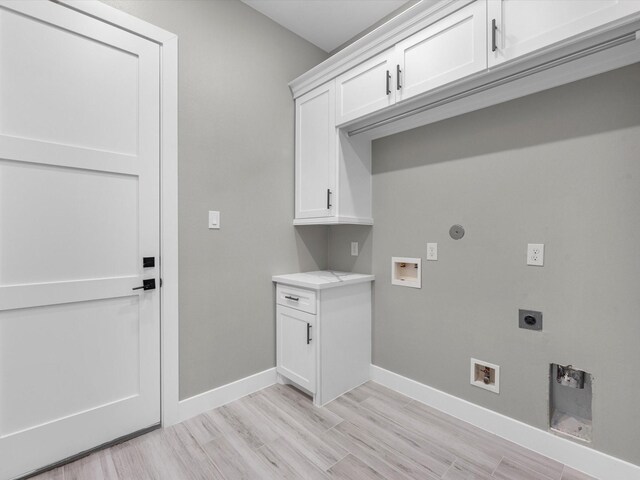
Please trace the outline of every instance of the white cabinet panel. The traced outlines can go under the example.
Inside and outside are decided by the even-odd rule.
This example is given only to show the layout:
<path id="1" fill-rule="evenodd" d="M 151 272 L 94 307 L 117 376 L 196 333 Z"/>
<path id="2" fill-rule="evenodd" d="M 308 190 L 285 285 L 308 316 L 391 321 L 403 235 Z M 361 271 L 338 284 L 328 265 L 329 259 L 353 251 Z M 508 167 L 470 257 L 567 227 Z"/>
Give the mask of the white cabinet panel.
<path id="1" fill-rule="evenodd" d="M 336 106 L 336 124 L 340 125 L 386 107 L 395 103 L 395 68 L 393 48 L 368 60 L 340 76 L 336 80 Z"/>
<path id="2" fill-rule="evenodd" d="M 590 0 L 586 1 L 566 0 L 489 0 L 488 18 L 489 66 L 493 66 L 545 47 L 634 13 L 640 11 L 640 0 Z M 495 34 L 491 25 L 495 20 Z"/>
<path id="3" fill-rule="evenodd" d="M 406 99 L 485 69 L 487 65 L 486 44 L 486 0 L 479 0 L 411 36 L 396 46 L 398 68 L 395 72 L 396 76 L 397 101 Z"/>
<path id="4" fill-rule="evenodd" d="M 335 97 L 334 82 L 330 82 L 295 100 L 296 102 L 296 136 L 295 151 L 296 189 L 295 214 L 296 218 L 306 218 L 327 217 L 332 215 L 331 196 L 335 189 L 336 141 L 335 120 Z"/>
<path id="5" fill-rule="evenodd" d="M 276 310 L 277 320 L 277 371 L 313 394 L 316 390 L 316 350 L 315 333 L 316 316 L 284 306 L 278 305 Z"/>

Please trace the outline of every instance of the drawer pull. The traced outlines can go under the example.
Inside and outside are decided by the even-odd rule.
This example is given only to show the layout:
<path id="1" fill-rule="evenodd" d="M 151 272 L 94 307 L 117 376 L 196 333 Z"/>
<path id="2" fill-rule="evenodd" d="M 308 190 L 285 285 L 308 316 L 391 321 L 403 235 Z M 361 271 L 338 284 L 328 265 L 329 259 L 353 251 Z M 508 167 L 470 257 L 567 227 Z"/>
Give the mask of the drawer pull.
<path id="1" fill-rule="evenodd" d="M 309 345 L 311 341 L 310 334 L 311 325 L 308 322 L 307 325 L 307 345 Z"/>
<path id="2" fill-rule="evenodd" d="M 492 52 L 495 52 L 497 49 L 497 42 L 496 38 L 497 24 L 496 19 L 492 19 L 491 31 L 492 37 Z"/>
<path id="3" fill-rule="evenodd" d="M 296 302 L 299 301 L 299 297 L 294 297 L 289 295 L 285 295 L 285 297 L 284 298 L 289 300 L 296 301 Z"/>

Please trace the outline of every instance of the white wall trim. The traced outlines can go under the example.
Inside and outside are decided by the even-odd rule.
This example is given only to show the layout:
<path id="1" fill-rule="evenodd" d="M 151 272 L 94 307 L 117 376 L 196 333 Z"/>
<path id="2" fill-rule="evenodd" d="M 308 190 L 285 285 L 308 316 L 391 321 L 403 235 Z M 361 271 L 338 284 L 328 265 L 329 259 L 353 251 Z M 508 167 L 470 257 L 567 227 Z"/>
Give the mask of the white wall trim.
<path id="1" fill-rule="evenodd" d="M 371 365 L 370 376 L 373 381 L 475 426 L 590 475 L 604 479 L 623 479 L 627 480 L 640 479 L 640 467 L 585 446 L 570 441 L 506 416 L 441 391 L 377 366 Z"/>
<path id="2" fill-rule="evenodd" d="M 275 384 L 277 379 L 276 368 L 274 367 L 200 394 L 181 401 L 179 403 L 179 421 L 184 421 L 205 412 L 224 405 L 250 394 Z"/>
<path id="3" fill-rule="evenodd" d="M 161 225 L 160 276 L 162 280 L 161 300 L 161 418 L 163 426 L 168 426 L 179 422 L 179 317 L 178 274 L 178 37 L 174 34 L 96 0 L 54 0 L 59 4 L 157 43 L 160 47 L 160 79 L 161 83 L 160 114 L 160 167 Z"/>

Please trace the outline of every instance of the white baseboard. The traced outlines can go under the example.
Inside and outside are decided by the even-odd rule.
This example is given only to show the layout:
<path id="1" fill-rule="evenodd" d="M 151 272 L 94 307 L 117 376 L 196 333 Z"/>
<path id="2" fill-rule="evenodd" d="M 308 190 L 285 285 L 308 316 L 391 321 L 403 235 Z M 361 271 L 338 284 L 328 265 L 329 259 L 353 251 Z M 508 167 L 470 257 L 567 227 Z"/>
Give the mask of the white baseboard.
<path id="1" fill-rule="evenodd" d="M 178 411 L 180 422 L 196 416 L 209 410 L 219 407 L 276 383 L 276 368 L 272 368 L 249 376 L 192 397 L 186 399 L 179 402 Z"/>
<path id="2" fill-rule="evenodd" d="M 597 478 L 605 480 L 612 479 L 629 480 L 640 479 L 640 467 L 585 446 L 573 442 L 472 403 L 371 364 L 371 380 L 427 405 L 536 452 Z"/>

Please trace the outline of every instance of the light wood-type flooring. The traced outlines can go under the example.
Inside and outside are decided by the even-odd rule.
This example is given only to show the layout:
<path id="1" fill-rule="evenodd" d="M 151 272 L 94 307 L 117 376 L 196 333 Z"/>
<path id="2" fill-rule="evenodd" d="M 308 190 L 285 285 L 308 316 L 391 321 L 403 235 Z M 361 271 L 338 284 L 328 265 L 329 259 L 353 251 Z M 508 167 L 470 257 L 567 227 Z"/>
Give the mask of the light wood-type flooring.
<path id="1" fill-rule="evenodd" d="M 36 480 L 53 480 L 222 479 L 226 480 L 317 479 L 471 480 L 586 480 L 591 478 L 559 463 L 490 434 L 372 382 L 368 382 L 322 408 L 314 407 L 309 398 L 290 386 L 275 385 L 175 426 L 156 431 L 96 453 L 39 476 Z"/>

